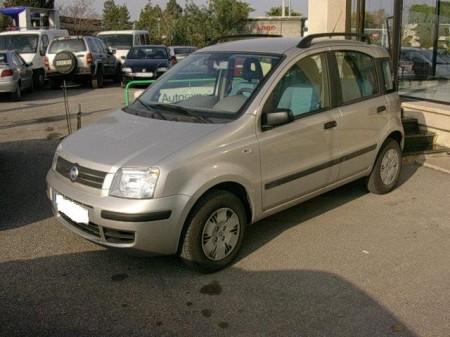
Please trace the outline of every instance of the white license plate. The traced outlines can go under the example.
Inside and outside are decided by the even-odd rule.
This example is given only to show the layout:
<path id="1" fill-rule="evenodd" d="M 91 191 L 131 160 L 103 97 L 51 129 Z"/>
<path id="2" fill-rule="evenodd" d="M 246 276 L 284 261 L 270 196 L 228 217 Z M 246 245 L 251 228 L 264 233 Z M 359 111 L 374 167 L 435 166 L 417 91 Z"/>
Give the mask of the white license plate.
<path id="1" fill-rule="evenodd" d="M 71 65 L 72 63 L 72 61 L 70 60 L 58 60 L 60 61 L 56 61 L 56 65 L 61 66 L 67 65 Z"/>
<path id="2" fill-rule="evenodd" d="M 56 194 L 55 200 L 57 211 L 63 213 L 73 221 L 77 223 L 81 223 L 88 224 L 89 222 L 89 215 L 87 209 L 63 197 L 62 195 Z"/>
<path id="3" fill-rule="evenodd" d="M 151 73 L 135 73 L 135 75 L 133 76 L 138 77 L 153 77 L 153 74 Z"/>

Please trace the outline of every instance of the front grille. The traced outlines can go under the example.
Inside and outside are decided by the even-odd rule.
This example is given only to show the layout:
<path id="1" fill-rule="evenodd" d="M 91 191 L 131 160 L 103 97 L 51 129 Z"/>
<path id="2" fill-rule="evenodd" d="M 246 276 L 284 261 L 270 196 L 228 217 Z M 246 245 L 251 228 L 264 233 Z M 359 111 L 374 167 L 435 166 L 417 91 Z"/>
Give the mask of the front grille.
<path id="1" fill-rule="evenodd" d="M 87 168 L 71 162 L 61 157 L 58 157 L 56 167 L 56 172 L 69 179 L 71 179 L 70 174 L 71 169 L 76 166 L 78 170 L 78 175 L 75 180 L 71 181 L 94 188 L 100 189 L 102 188 L 105 177 L 107 173 Z"/>
<path id="2" fill-rule="evenodd" d="M 113 229 L 105 227 L 101 227 L 98 225 L 91 222 L 88 224 L 79 223 L 75 222 L 63 213 L 59 211 L 59 215 L 68 223 L 79 230 L 96 237 L 102 240 L 101 228 L 103 230 L 104 240 L 109 243 L 120 244 L 132 244 L 135 240 L 135 233 L 133 232 Z"/>
<path id="3" fill-rule="evenodd" d="M 100 230 L 99 226 L 93 223 L 86 224 L 80 223 L 75 222 L 63 213 L 59 211 L 60 216 L 67 222 L 74 227 L 82 231 L 94 236 L 98 238 L 101 238 Z"/>

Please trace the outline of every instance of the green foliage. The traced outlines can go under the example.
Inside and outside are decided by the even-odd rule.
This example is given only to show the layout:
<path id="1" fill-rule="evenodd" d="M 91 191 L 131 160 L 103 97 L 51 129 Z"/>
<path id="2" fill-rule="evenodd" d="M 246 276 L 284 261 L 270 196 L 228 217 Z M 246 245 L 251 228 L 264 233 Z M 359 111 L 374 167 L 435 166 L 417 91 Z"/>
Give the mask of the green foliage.
<path id="1" fill-rule="evenodd" d="M 266 13 L 267 16 L 282 16 L 282 6 L 273 6 L 275 7 L 271 7 Z M 302 16 L 302 14 L 301 13 L 291 9 L 291 16 Z M 286 5 L 285 10 L 285 15 L 287 16 L 289 13 L 289 9 Z"/>
<path id="2" fill-rule="evenodd" d="M 152 43 L 164 43 L 168 45 L 181 44 L 204 46 L 210 41 L 221 35 L 235 34 L 241 32 L 245 25 L 249 14 L 252 10 L 246 2 L 239 0 L 209 0 L 209 6 L 200 6 L 190 0 L 186 2 L 184 9 L 178 4 L 176 0 L 169 0 L 164 10 L 158 5 L 153 5 L 151 0 L 150 0 L 141 12 L 137 25 L 141 29 L 145 29 L 149 31 Z"/>
<path id="3" fill-rule="evenodd" d="M 128 9 L 125 5 L 116 5 L 114 0 L 107 0 L 104 2 L 103 17 L 103 30 L 121 30 L 130 29 L 132 25 L 130 21 L 130 15 Z"/>

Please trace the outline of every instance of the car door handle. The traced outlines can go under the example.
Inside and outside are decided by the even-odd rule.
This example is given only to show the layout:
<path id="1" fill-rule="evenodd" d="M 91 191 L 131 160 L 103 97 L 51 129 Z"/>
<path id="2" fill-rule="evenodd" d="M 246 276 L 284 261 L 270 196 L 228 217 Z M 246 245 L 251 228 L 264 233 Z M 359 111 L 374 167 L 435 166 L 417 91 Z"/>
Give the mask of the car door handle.
<path id="1" fill-rule="evenodd" d="M 335 121 L 331 121 L 324 124 L 324 129 L 331 129 L 337 127 L 337 122 Z"/>
<path id="2" fill-rule="evenodd" d="M 383 112 L 387 110 L 386 107 L 387 106 L 382 105 L 384 106 L 381 106 L 377 107 L 377 113 L 379 113 Z"/>

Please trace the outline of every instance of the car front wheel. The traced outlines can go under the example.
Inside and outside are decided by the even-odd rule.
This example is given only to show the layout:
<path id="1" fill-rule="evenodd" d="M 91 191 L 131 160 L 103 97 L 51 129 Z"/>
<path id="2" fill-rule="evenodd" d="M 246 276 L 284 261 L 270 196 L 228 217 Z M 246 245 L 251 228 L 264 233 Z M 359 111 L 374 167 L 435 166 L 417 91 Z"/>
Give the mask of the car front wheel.
<path id="1" fill-rule="evenodd" d="M 399 143 L 393 139 L 388 139 L 383 146 L 376 160 L 375 164 L 371 173 L 367 180 L 367 189 L 371 192 L 377 194 L 386 194 L 393 190 L 397 184 L 400 176 L 402 164 L 402 152 Z"/>
<path id="2" fill-rule="evenodd" d="M 240 199 L 232 193 L 225 191 L 214 191 L 202 198 L 194 208 L 190 216 L 187 221 L 187 228 L 182 245 L 180 256 L 188 265 L 204 272 L 213 272 L 221 269 L 229 265 L 236 257 L 242 245 L 247 219 L 245 209 Z"/>

